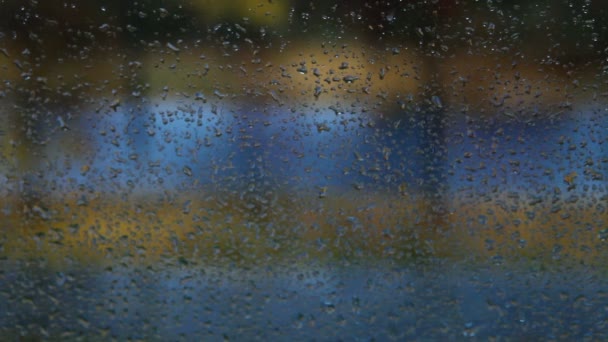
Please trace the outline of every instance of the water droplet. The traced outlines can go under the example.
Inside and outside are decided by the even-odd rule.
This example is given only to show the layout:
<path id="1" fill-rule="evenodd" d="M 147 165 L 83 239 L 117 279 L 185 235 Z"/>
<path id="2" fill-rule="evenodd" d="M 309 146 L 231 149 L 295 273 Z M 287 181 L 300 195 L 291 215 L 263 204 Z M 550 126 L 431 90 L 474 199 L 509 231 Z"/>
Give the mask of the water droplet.
<path id="1" fill-rule="evenodd" d="M 199 92 L 196 92 L 195 95 L 195 99 L 201 101 L 203 101 L 205 104 L 207 100 L 203 93 Z"/>
<path id="2" fill-rule="evenodd" d="M 322 307 L 324 312 L 328 314 L 333 314 L 336 310 L 335 305 L 329 301 L 325 301 L 324 303 L 323 301 L 323 307 Z"/>
<path id="3" fill-rule="evenodd" d="M 295 70 L 301 74 L 307 74 L 308 70 L 305 64 L 302 65 Z"/>
<path id="4" fill-rule="evenodd" d="M 435 95 L 431 97 L 431 99 L 434 106 L 440 109 L 443 108 L 442 102 L 440 97 Z"/>
<path id="5" fill-rule="evenodd" d="M 182 207 L 182 210 L 183 214 L 187 214 L 190 213 L 191 209 L 191 200 L 186 200 L 188 201 L 185 201 Z"/>
<path id="6" fill-rule="evenodd" d="M 314 97 L 317 98 L 319 97 L 322 92 L 322 87 L 320 86 L 316 86 L 314 90 Z"/>
<path id="7" fill-rule="evenodd" d="M 57 286 L 63 286 L 65 283 L 67 278 L 63 272 L 57 272 L 55 281 Z"/>
<path id="8" fill-rule="evenodd" d="M 164 8 L 159 8 L 159 13 L 161 18 L 166 18 L 169 14 L 168 10 L 167 10 Z"/>
<path id="9" fill-rule="evenodd" d="M 172 44 L 173 43 L 168 42 L 166 45 L 171 51 L 176 52 L 176 53 L 182 51 L 179 48 Z"/>
<path id="10" fill-rule="evenodd" d="M 90 322 L 86 319 L 81 317 L 77 319 L 77 321 L 83 328 L 88 329 L 90 326 Z"/>
<path id="11" fill-rule="evenodd" d="M 352 83 L 360 78 L 357 76 L 352 75 L 348 75 L 343 77 L 343 81 L 347 83 Z"/>
<path id="12" fill-rule="evenodd" d="M 321 198 L 326 198 L 327 194 L 328 187 L 326 186 L 322 186 L 324 187 L 319 187 L 319 192 L 318 197 Z"/>
<path id="13" fill-rule="evenodd" d="M 87 164 L 86 164 L 82 166 L 80 170 L 82 176 L 83 175 L 84 175 L 89 172 L 90 168 L 91 167 Z"/>
<path id="14" fill-rule="evenodd" d="M 66 124 L 61 116 L 58 116 L 57 119 L 58 123 L 60 128 L 65 131 L 70 130 L 70 129 Z"/>

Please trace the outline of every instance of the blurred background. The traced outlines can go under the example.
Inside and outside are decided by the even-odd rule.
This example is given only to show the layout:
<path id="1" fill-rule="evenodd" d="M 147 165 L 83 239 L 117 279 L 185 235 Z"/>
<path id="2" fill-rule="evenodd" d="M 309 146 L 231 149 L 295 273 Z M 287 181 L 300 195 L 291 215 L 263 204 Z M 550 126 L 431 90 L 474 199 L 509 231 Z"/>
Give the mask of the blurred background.
<path id="1" fill-rule="evenodd" d="M 331 279 L 335 268 L 382 266 L 382 270 L 440 264 L 434 289 L 438 299 L 457 293 L 456 320 L 444 322 L 444 335 L 432 324 L 411 331 L 399 328 L 413 318 L 383 321 L 377 340 L 473 334 L 548 337 L 605 336 L 603 316 L 567 336 L 555 325 L 508 330 L 507 320 L 518 321 L 522 313 L 502 304 L 476 306 L 468 301 L 484 291 L 466 284 L 445 293 L 441 284 L 453 283 L 448 268 L 508 265 L 519 271 L 567 267 L 602 268 L 608 235 L 607 186 L 608 7 L 602 1 L 356 1 L 344 2 L 253 0 L 223 1 L 4 1 L 0 5 L 0 226 L 1 290 L 0 331 L 15 336 L 46 339 L 168 339 L 265 337 L 271 328 L 231 334 L 235 328 L 205 322 L 199 306 L 167 301 L 166 289 L 188 303 L 202 301 L 202 288 L 214 287 L 223 309 L 231 296 L 247 300 L 251 286 L 225 280 L 224 270 L 238 279 L 251 279 L 244 270 L 279 268 L 264 289 L 281 289 L 297 270 L 280 268 L 289 265 L 315 273 L 306 279 L 326 292 L 307 295 L 348 297 L 350 315 L 354 290 L 348 286 L 372 275 L 354 272 L 347 281 L 317 280 L 319 273 Z M 153 329 L 163 315 L 148 320 L 130 314 L 151 309 L 145 298 L 156 298 L 153 311 L 183 311 L 203 318 L 175 318 L 182 328 Z M 278 326 L 314 326 L 305 306 L 294 322 L 281 322 L 282 310 L 257 311 L 254 327 L 267 318 Z M 480 320 L 497 306 L 507 311 L 480 330 L 464 316 Z M 390 293 L 375 297 L 371 290 L 367 299 L 383 312 L 390 312 Z M 124 320 L 116 318 L 114 295 L 140 303 L 123 306 Z M 184 278 L 200 280 L 194 295 L 184 295 Z M 79 287 L 86 287 L 83 296 L 112 301 L 79 304 Z M 335 309 L 336 298 L 320 300 L 323 311 Z M 503 278 L 502 285 L 517 292 L 523 284 Z M 384 284 L 390 287 L 417 276 L 406 274 Z M 421 297 L 419 306 L 434 306 L 432 297 Z M 344 317 L 343 333 L 355 322 Z M 319 324 L 332 330 L 338 320 Z M 200 270 L 210 268 L 214 276 L 203 276 Z M 564 292 L 549 292 L 547 302 Z M 254 307 L 266 300 L 259 292 Z M 533 307 L 527 316 L 541 315 Z M 225 315 L 241 315 L 237 309 Z"/>

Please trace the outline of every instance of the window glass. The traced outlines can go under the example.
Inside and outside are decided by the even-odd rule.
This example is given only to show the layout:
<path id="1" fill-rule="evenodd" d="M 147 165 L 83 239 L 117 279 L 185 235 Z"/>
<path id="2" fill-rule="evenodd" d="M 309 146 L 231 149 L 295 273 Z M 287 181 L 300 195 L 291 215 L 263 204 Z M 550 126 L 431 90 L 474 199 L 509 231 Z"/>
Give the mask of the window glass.
<path id="1" fill-rule="evenodd" d="M 0 0 L 0 334 L 10 340 L 367 340 L 607 340 L 606 247 L 608 237 L 607 144 L 608 6 L 599 0 L 511 1 L 500 0 L 364 1 L 237 0 L 233 1 L 30 1 Z"/>

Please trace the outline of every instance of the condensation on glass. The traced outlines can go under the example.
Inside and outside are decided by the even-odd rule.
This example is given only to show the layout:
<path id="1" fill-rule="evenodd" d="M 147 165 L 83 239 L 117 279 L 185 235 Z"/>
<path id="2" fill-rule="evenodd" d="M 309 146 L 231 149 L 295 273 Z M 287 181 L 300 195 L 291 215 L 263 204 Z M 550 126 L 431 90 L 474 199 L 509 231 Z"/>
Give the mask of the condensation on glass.
<path id="1" fill-rule="evenodd" d="M 608 237 L 607 188 L 608 7 L 600 1 L 355 1 L 345 2 L 254 0 L 223 1 L 7 1 L 0 1 L 0 334 L 11 340 L 448 340 L 475 339 L 606 340 L 606 246 Z"/>

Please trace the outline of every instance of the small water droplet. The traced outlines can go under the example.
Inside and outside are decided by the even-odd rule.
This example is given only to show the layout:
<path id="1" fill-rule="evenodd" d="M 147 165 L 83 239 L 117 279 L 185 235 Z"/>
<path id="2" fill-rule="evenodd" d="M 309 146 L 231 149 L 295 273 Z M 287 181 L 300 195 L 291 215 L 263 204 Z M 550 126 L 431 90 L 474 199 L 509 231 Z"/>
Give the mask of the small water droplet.
<path id="1" fill-rule="evenodd" d="M 440 97 L 435 95 L 431 97 L 431 99 L 434 106 L 440 109 L 441 108 L 443 108 L 442 102 Z"/>
<path id="2" fill-rule="evenodd" d="M 328 188 L 327 186 L 322 186 L 324 187 L 319 187 L 319 192 L 318 197 L 321 198 L 325 198 L 327 196 L 327 192 Z"/>
<path id="3" fill-rule="evenodd" d="M 172 44 L 173 43 L 168 42 L 166 45 L 166 47 L 170 49 L 171 51 L 176 52 L 176 53 L 182 51 L 179 48 Z"/>
<path id="4" fill-rule="evenodd" d="M 62 286 L 64 285 L 66 281 L 66 277 L 64 273 L 62 272 L 57 272 L 55 281 L 57 286 Z"/>
<path id="5" fill-rule="evenodd" d="M 343 77 L 343 81 L 347 83 L 352 83 L 359 79 L 359 77 L 357 76 L 352 75 L 348 75 Z"/>

